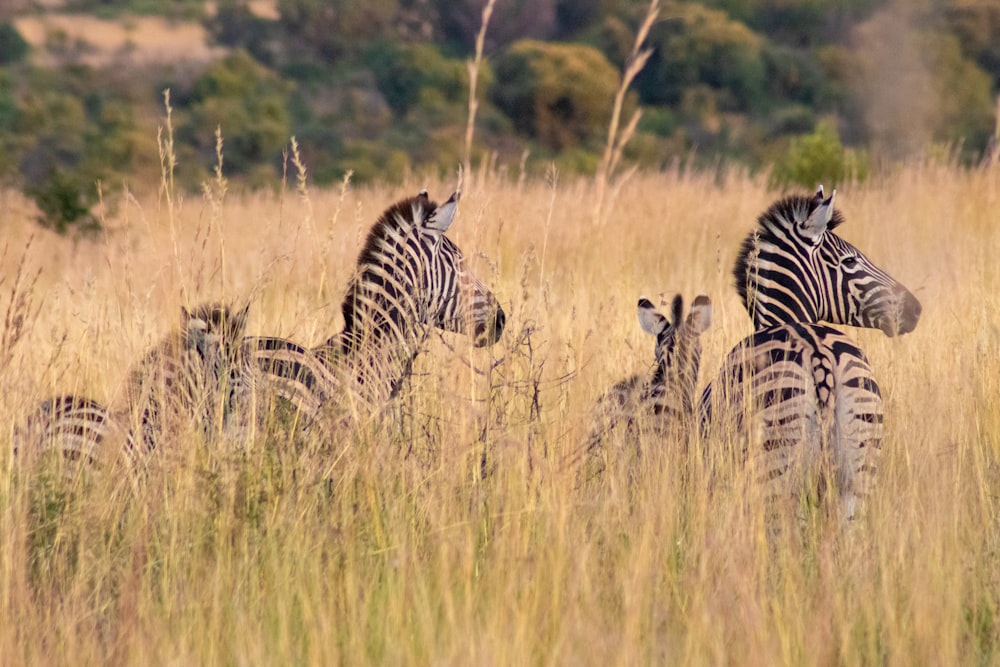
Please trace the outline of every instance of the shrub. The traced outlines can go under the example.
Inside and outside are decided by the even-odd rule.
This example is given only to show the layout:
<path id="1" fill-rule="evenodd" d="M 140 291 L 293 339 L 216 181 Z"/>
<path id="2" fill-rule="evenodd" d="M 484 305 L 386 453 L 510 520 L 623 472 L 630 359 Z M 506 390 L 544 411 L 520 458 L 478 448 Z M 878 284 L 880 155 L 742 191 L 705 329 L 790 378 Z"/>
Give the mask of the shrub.
<path id="1" fill-rule="evenodd" d="M 14 26 L 10 23 L 0 23 L 0 66 L 8 65 L 22 60 L 27 54 L 29 50 L 29 45 Z"/>
<path id="2" fill-rule="evenodd" d="M 25 193 L 34 201 L 40 212 L 38 222 L 44 227 L 51 228 L 63 235 L 72 228 L 78 232 L 87 233 L 99 230 L 100 225 L 90 212 L 91 208 L 96 201 L 96 188 L 83 182 L 82 174 L 56 169 L 50 175 L 42 184 L 28 188 Z"/>
<path id="3" fill-rule="evenodd" d="M 375 78 L 379 90 L 395 113 L 403 116 L 420 101 L 422 90 L 435 89 L 449 102 L 467 104 L 467 73 L 464 60 L 445 58 L 433 44 L 400 44 L 396 42 L 379 42 L 370 50 L 365 59 Z M 490 71 L 484 67 L 479 76 L 485 75 L 484 88 L 490 84 Z"/>
<path id="4" fill-rule="evenodd" d="M 677 5 L 679 15 L 658 23 L 651 31 L 649 41 L 655 52 L 636 80 L 636 87 L 643 102 L 650 104 L 677 104 L 686 88 L 701 84 L 726 93 L 717 98 L 732 100 L 733 110 L 747 111 L 757 109 L 766 103 L 765 86 L 766 82 L 765 67 L 762 52 L 764 40 L 742 23 L 729 19 L 725 13 L 708 9 L 696 4 Z"/>
<path id="5" fill-rule="evenodd" d="M 832 186 L 853 180 L 863 180 L 867 177 L 869 169 L 865 155 L 843 147 L 837 131 L 832 124 L 820 121 L 813 133 L 792 139 L 788 149 L 783 157 L 777 161 L 771 175 L 771 187 L 780 187 L 795 185 L 811 188 L 821 183 Z"/>
<path id="6" fill-rule="evenodd" d="M 491 93 L 494 103 L 510 117 L 518 130 L 533 137 L 545 146 L 555 150 L 573 147 L 580 143 L 604 136 L 610 117 L 611 105 L 618 85 L 619 73 L 597 49 L 583 45 L 546 43 L 523 39 L 513 45 L 496 61 L 496 82 Z"/>
<path id="7" fill-rule="evenodd" d="M 225 145 L 225 164 L 232 173 L 248 173 L 257 164 L 269 162 L 276 164 L 283 148 L 291 135 L 289 101 L 291 86 L 270 70 L 254 61 L 246 52 L 239 51 L 209 67 L 195 83 L 188 110 L 188 120 L 179 129 L 179 136 L 197 147 L 207 165 L 215 161 L 215 128 L 221 127 Z"/>

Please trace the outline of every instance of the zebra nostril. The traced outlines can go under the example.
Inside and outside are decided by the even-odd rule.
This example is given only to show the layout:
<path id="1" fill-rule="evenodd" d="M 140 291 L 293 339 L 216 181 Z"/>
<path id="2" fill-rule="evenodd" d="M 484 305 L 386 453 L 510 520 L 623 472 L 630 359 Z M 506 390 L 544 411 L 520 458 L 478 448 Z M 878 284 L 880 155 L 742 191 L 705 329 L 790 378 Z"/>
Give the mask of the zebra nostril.
<path id="1" fill-rule="evenodd" d="M 901 312 L 899 331 L 900 334 L 909 333 L 915 329 L 922 313 L 922 304 L 911 293 L 906 292 Z"/>
<path id="2" fill-rule="evenodd" d="M 498 341 L 505 327 L 506 317 L 502 308 L 498 307 L 494 321 L 493 343 L 494 342 Z"/>
<path id="3" fill-rule="evenodd" d="M 494 344 L 499 340 L 505 326 L 506 318 L 505 314 L 502 309 L 498 307 L 492 318 L 484 321 L 477 323 L 475 327 L 474 344 L 477 347 L 482 347 Z"/>

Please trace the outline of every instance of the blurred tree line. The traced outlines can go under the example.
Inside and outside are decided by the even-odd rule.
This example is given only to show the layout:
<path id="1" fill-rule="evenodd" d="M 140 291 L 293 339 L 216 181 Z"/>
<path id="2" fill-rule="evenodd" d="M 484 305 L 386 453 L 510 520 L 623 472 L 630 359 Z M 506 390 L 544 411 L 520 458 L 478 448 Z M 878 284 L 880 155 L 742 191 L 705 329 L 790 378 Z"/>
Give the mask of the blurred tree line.
<path id="1" fill-rule="evenodd" d="M 84 227 L 96 225 L 90 214 L 100 180 L 107 187 L 159 180 L 160 160 L 153 137 L 164 123 L 163 90 L 170 88 L 178 183 L 196 189 L 216 164 L 215 128 L 222 128 L 226 177 L 249 187 L 273 186 L 284 167 L 282 153 L 294 134 L 315 184 L 335 183 L 350 169 L 358 180 L 398 178 L 408 170 L 453 169 L 461 160 L 468 101 L 466 61 L 471 57 L 485 0 L 277 0 L 264 16 L 246 0 L 182 0 L 64 0 L 64 11 L 124 19 L 137 12 L 204 23 L 214 43 L 228 54 L 209 64 L 163 63 L 138 66 L 126 54 L 102 68 L 81 64 L 89 45 L 57 33 L 48 35 L 39 59 L 15 28 L 16 11 L 0 16 L 0 180 L 33 196 L 47 225 Z M 931 150 L 971 163 L 978 160 L 995 129 L 995 101 L 1000 82 L 1000 0 L 666 0 L 647 41 L 653 55 L 634 83 L 626 105 L 644 112 L 624 160 L 655 169 L 682 157 L 706 164 L 734 161 L 753 169 L 768 169 L 775 186 L 864 178 L 872 169 Z M 593 172 L 603 149 L 613 96 L 648 0 L 498 0 L 486 37 L 486 57 L 480 75 L 481 104 L 476 121 L 476 158 L 496 154 L 502 164 L 518 164 L 527 150 L 529 168 L 554 162 L 565 170 Z"/>

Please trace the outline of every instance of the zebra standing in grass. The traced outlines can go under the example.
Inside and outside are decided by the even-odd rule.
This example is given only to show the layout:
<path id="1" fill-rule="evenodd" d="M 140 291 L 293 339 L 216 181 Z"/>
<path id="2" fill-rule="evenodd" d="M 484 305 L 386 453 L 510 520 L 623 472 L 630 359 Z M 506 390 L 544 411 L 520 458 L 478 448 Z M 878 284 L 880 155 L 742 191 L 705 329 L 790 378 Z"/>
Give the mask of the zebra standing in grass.
<path id="1" fill-rule="evenodd" d="M 426 189 L 415 196 L 398 202 L 387 209 L 369 231 L 341 308 L 345 323 L 344 329 L 314 349 L 307 349 L 289 340 L 270 337 L 247 337 L 244 353 L 256 359 L 264 389 L 290 402 L 309 421 L 331 407 L 355 417 L 366 406 L 378 408 L 397 395 L 432 327 L 472 336 L 473 344 L 478 347 L 497 343 L 505 325 L 505 314 L 492 293 L 465 268 L 462 251 L 445 235 L 454 220 L 460 194 L 456 192 L 440 206 L 429 199 Z"/>
<path id="2" fill-rule="evenodd" d="M 134 470 L 164 438 L 184 435 L 193 425 L 209 437 L 231 421 L 238 397 L 245 392 L 241 384 L 251 375 L 241 349 L 249 305 L 235 312 L 225 305 L 205 304 L 191 310 L 183 309 L 182 327 L 165 338 L 130 371 L 123 391 L 107 407 L 87 397 L 68 395 L 46 400 L 32 413 L 15 435 L 15 454 L 32 455 L 57 450 L 67 462 L 65 470 L 67 476 L 75 475 L 80 464 L 125 465 Z"/>
<path id="3" fill-rule="evenodd" d="M 167 434 L 177 435 L 193 426 L 209 437 L 220 432 L 237 408 L 237 400 L 244 392 L 243 384 L 249 375 L 249 359 L 244 360 L 242 343 L 245 333 L 249 303 L 236 312 L 223 304 L 212 303 L 199 306 L 192 311 L 182 308 L 182 328 L 168 335 L 141 360 L 130 373 L 124 390 L 109 406 L 111 413 L 129 415 L 131 419 L 130 433 L 140 436 L 128 439 L 129 446 L 140 446 L 139 455 L 149 454 Z"/>
<path id="4" fill-rule="evenodd" d="M 863 351 L 845 335 L 819 321 L 880 329 L 889 336 L 908 333 L 916 327 L 922 309 L 914 295 L 832 231 L 843 222 L 843 216 L 834 209 L 834 194 L 826 199 L 821 186 L 813 197 L 789 196 L 774 203 L 758 220 L 758 227 L 744 240 L 733 270 L 737 288 L 757 331 L 734 348 L 726 358 L 717 378 L 705 389 L 701 402 L 702 422 L 720 438 L 732 438 L 737 460 L 747 465 L 753 479 L 764 486 L 765 497 L 772 498 L 822 491 L 833 483 L 839 492 L 841 517 L 853 518 L 858 504 L 872 489 L 883 437 L 883 414 L 880 390 Z"/>
<path id="5" fill-rule="evenodd" d="M 605 459 L 612 453 L 606 450 L 615 433 L 624 428 L 623 436 L 633 441 L 643 434 L 653 434 L 657 439 L 684 438 L 695 423 L 695 401 L 701 353 L 700 335 L 711 325 L 711 302 L 707 296 L 701 295 L 695 298 L 688 316 L 684 318 L 683 297 L 679 294 L 672 299 L 670 319 L 657 311 L 649 299 L 639 298 L 638 317 L 642 330 L 656 337 L 655 352 L 656 365 L 651 376 L 635 375 L 616 384 L 599 399 L 594 410 L 594 424 L 586 450 L 586 477 L 595 476 L 606 468 Z M 641 448 L 635 451 L 641 457 Z"/>

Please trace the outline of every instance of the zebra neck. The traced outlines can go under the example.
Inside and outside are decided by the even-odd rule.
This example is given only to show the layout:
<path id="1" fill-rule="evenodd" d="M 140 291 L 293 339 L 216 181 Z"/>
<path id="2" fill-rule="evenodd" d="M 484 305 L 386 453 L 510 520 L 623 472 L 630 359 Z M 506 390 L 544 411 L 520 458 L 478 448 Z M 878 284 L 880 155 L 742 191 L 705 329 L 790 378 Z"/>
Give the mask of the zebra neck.
<path id="1" fill-rule="evenodd" d="M 361 331 L 353 328 L 341 332 L 328 340 L 322 348 L 321 356 L 328 366 L 336 366 L 354 377 L 366 399 L 375 403 L 387 400 L 395 396 L 412 370 L 412 365 L 426 336 L 404 335 L 391 336 L 391 331 L 384 328 L 373 328 Z"/>
<path id="2" fill-rule="evenodd" d="M 754 332 L 791 322 L 801 322 L 816 323 L 827 319 L 818 307 L 812 294 L 803 285 L 785 285 L 775 282 L 757 289 L 748 290 L 745 306 L 753 322 Z"/>

